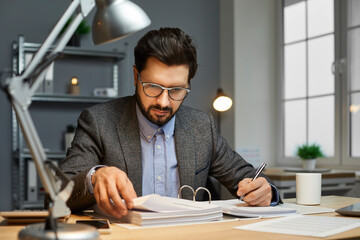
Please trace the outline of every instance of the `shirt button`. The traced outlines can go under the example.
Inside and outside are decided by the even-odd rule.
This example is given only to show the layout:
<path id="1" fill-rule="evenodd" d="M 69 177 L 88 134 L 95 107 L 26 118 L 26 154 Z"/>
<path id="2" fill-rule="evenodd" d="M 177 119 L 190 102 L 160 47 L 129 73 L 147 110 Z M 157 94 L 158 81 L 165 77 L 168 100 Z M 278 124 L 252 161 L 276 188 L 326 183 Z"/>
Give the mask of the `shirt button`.
<path id="1" fill-rule="evenodd" d="M 157 149 L 161 149 L 161 146 L 159 145 L 157 145 Z"/>
<path id="2" fill-rule="evenodd" d="M 162 177 L 160 176 L 158 176 L 157 179 L 159 181 L 161 181 Z"/>
<path id="3" fill-rule="evenodd" d="M 169 135 L 166 135 L 167 140 L 169 137 Z"/>
<path id="4" fill-rule="evenodd" d="M 161 128 L 160 128 L 156 131 L 160 132 L 161 130 Z"/>
<path id="5" fill-rule="evenodd" d="M 147 138 L 150 139 L 151 137 L 151 135 L 148 135 Z"/>

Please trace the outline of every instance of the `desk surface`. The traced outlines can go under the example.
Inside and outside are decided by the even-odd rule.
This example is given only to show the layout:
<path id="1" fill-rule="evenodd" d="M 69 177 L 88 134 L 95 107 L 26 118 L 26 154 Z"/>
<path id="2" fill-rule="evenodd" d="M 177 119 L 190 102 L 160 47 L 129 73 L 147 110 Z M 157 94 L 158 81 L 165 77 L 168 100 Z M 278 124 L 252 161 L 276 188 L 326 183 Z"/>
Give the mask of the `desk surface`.
<path id="1" fill-rule="evenodd" d="M 169 239 L 202 239 L 206 240 L 233 239 L 239 239 L 242 237 L 246 237 L 246 239 L 258 240 L 268 239 L 266 240 L 296 239 L 340 239 L 358 237 L 360 236 L 360 228 L 355 229 L 328 237 L 329 238 L 314 238 L 303 236 L 268 233 L 257 232 L 233 229 L 236 226 L 252 223 L 264 220 L 248 220 L 246 221 L 216 222 L 212 223 L 168 227 L 152 228 L 132 230 L 125 229 L 112 224 L 112 233 L 101 235 L 101 239 L 105 240 L 118 239 L 152 239 L 156 240 Z M 321 198 L 321 207 L 325 207 L 337 209 L 360 201 L 360 198 L 355 198 L 335 196 L 326 196 Z M 0 216 L 0 239 L 17 239 L 17 234 L 24 226 L 7 225 L 6 221 Z M 76 219 L 89 218 L 82 216 L 72 215 L 68 222 L 73 223 Z M 318 215 L 341 217 L 341 215 L 334 213 L 324 213 Z M 286 199 L 285 202 L 295 203 L 295 199 Z"/>
<path id="2" fill-rule="evenodd" d="M 289 172 L 279 168 L 269 168 L 265 169 L 264 174 L 274 181 L 287 181 L 295 180 L 296 174 L 296 172 Z M 344 171 L 338 170 L 330 170 L 332 171 L 322 173 L 322 178 L 324 179 L 345 178 L 353 178 L 355 182 L 355 178 L 356 176 L 355 172 Z"/>

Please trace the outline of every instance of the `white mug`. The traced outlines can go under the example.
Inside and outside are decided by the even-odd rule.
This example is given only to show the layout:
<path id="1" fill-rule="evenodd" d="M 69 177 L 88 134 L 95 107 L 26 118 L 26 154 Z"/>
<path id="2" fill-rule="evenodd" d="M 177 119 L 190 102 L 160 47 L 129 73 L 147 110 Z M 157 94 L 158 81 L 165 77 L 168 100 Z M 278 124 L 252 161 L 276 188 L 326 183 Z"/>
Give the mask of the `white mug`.
<path id="1" fill-rule="evenodd" d="M 316 205 L 320 204 L 321 194 L 321 183 L 322 177 L 321 173 L 296 173 L 296 200 L 297 204 L 308 205 Z"/>

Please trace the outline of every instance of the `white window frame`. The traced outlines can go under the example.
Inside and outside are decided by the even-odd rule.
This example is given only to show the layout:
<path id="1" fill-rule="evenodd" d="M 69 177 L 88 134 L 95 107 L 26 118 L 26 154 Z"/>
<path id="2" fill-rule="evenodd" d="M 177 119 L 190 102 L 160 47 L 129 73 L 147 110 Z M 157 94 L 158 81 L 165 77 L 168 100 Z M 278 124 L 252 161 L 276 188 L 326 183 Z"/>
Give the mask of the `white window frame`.
<path id="1" fill-rule="evenodd" d="M 341 82 L 342 84 L 342 98 L 344 110 L 342 116 L 342 123 L 343 121 L 341 132 L 342 130 L 342 153 L 341 157 L 342 161 L 342 165 L 347 166 L 353 166 L 360 167 L 360 157 L 350 157 L 350 128 L 349 121 L 350 115 L 348 109 L 350 105 L 350 96 L 348 92 L 350 88 L 350 81 L 348 78 L 348 69 L 351 67 L 347 63 L 347 59 L 348 37 L 347 39 L 348 31 L 348 27 L 347 20 L 348 20 L 346 12 L 348 6 L 347 5 L 348 1 L 341 1 L 343 6 L 341 10 L 343 15 L 342 19 L 344 27 L 341 33 L 343 44 L 342 50 L 344 58 L 340 64 L 340 70 L 343 71 L 343 78 Z M 360 29 L 360 24 L 350 28 L 353 29 L 355 28 Z"/>
<path id="2" fill-rule="evenodd" d="M 335 99 L 334 106 L 334 125 L 334 156 L 322 158 L 318 159 L 317 167 L 348 168 L 360 166 L 360 157 L 350 157 L 349 119 L 350 115 L 348 110 L 349 102 L 348 92 L 349 86 L 349 81 L 347 78 L 347 70 L 348 66 L 346 66 L 347 50 L 347 0 L 334 0 L 334 52 L 334 68 L 335 90 L 334 95 Z M 283 0 L 281 6 L 281 13 L 280 50 L 280 65 L 279 69 L 281 74 L 281 84 L 280 88 L 281 92 L 280 101 L 281 110 L 280 121 L 281 126 L 280 135 L 280 144 L 279 149 L 281 154 L 278 163 L 281 166 L 296 166 L 302 163 L 295 157 L 285 157 L 285 142 L 284 116 L 285 118 L 284 105 L 285 101 L 284 96 L 284 81 L 285 83 L 284 68 L 284 49 L 286 45 L 284 42 L 284 14 L 285 0 Z M 294 3 L 299 2 L 304 0 L 293 0 Z M 306 42 L 312 38 L 305 38 Z M 308 95 L 304 99 L 309 100 Z"/>

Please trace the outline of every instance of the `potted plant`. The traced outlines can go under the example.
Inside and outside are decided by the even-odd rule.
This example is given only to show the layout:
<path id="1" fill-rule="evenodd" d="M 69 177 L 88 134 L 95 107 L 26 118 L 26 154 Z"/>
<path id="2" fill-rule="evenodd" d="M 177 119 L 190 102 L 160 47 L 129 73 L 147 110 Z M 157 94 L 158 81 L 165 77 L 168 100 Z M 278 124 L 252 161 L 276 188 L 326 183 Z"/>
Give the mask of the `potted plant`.
<path id="1" fill-rule="evenodd" d="M 81 36 L 86 34 L 90 33 L 90 26 L 88 25 L 87 24 L 85 20 L 82 20 L 73 35 L 69 41 L 67 45 L 70 46 L 75 46 L 79 47 L 80 45 Z M 65 25 L 61 32 L 61 35 L 72 21 L 73 19 L 74 18 L 70 18 Z"/>
<path id="2" fill-rule="evenodd" d="M 297 156 L 298 156 L 302 159 L 303 165 L 303 169 L 308 170 L 314 170 L 316 165 L 316 159 L 320 157 L 324 157 L 324 155 L 321 149 L 320 145 L 313 143 L 315 144 L 310 144 L 306 143 L 298 147 L 297 152 Z"/>

